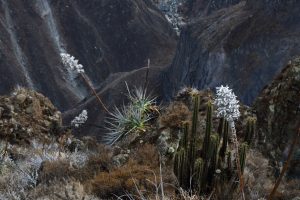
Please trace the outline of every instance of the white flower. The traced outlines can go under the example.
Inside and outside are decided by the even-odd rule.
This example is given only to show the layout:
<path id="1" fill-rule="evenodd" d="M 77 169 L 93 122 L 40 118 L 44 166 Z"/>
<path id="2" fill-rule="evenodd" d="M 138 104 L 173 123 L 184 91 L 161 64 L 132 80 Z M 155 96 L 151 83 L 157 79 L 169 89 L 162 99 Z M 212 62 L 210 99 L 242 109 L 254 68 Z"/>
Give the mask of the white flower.
<path id="1" fill-rule="evenodd" d="M 87 110 L 83 110 L 82 112 L 71 121 L 71 125 L 77 128 L 86 122 L 88 118 L 88 115 Z"/>
<path id="2" fill-rule="evenodd" d="M 238 118 L 239 118 L 240 114 L 239 109 L 239 102 L 236 98 L 236 96 L 231 89 L 227 86 L 224 87 L 222 84 L 220 87 L 216 87 L 216 98 L 214 102 L 214 103 L 217 107 L 217 116 L 220 117 L 224 117 L 227 121 L 231 123 Z"/>
<path id="3" fill-rule="evenodd" d="M 60 55 L 63 63 L 65 67 L 69 67 L 72 71 L 74 71 L 78 73 L 84 73 L 83 65 L 79 64 L 77 59 L 75 59 L 75 57 L 70 55 L 70 54 L 65 53 L 61 53 Z"/>

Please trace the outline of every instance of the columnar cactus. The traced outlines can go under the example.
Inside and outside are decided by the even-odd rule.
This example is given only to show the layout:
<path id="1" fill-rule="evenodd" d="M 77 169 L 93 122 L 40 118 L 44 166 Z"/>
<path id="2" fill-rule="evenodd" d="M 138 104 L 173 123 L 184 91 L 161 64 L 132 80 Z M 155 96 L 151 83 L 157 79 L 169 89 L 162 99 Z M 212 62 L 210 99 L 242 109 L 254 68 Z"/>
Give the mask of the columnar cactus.
<path id="1" fill-rule="evenodd" d="M 184 123 L 183 132 L 182 139 L 180 141 L 179 147 L 181 147 L 185 149 L 188 149 L 188 144 L 189 140 L 188 142 L 189 130 L 189 125 L 188 123 Z"/>
<path id="2" fill-rule="evenodd" d="M 193 163 L 194 163 L 196 159 L 195 156 L 196 156 L 195 154 L 197 147 L 195 141 L 197 130 L 198 117 L 199 107 L 200 100 L 199 95 L 196 95 L 194 98 L 194 106 L 192 120 L 191 134 L 191 138 L 195 138 L 191 140 L 190 139 L 189 152 L 188 157 L 190 169 L 190 174 L 193 174 Z"/>
<path id="3" fill-rule="evenodd" d="M 249 121 L 248 135 L 245 138 L 246 143 L 241 144 L 239 154 L 235 154 L 235 149 L 232 149 L 232 146 L 228 146 L 229 139 L 230 122 L 228 119 L 232 120 L 237 117 L 236 113 L 230 118 L 227 114 L 222 116 L 216 133 L 214 133 L 212 120 L 213 110 L 213 106 L 211 101 L 207 102 L 206 123 L 205 135 L 197 134 L 197 130 L 199 106 L 199 96 L 197 95 L 193 97 L 193 101 L 194 109 L 193 107 L 192 125 L 190 129 L 188 123 L 185 123 L 183 129 L 183 133 L 178 150 L 175 157 L 174 167 L 174 171 L 178 179 L 180 186 L 185 189 L 191 189 L 201 194 L 210 193 L 215 187 L 219 191 L 221 191 L 223 186 L 232 182 L 238 175 L 234 163 L 238 159 L 240 164 L 239 166 L 243 171 L 245 164 L 247 145 L 253 136 L 254 125 L 253 121 Z M 238 112 L 235 110 L 230 110 L 230 112 Z M 218 110 L 221 112 L 226 112 L 223 110 Z"/>
<path id="4" fill-rule="evenodd" d="M 225 156 L 227 148 L 229 133 L 229 125 L 228 121 L 225 120 L 224 125 L 224 127 L 222 137 L 223 137 L 222 142 L 222 146 L 220 150 L 220 156 L 223 160 L 225 157 Z"/>
<path id="5" fill-rule="evenodd" d="M 187 168 L 188 168 L 186 164 L 187 159 L 186 158 L 186 153 L 184 148 L 182 148 L 176 153 L 174 163 L 174 172 L 178 179 L 180 185 L 185 185 L 187 181 L 186 182 L 186 178 Z"/>
<path id="6" fill-rule="evenodd" d="M 245 143 L 246 141 L 248 145 L 251 145 L 252 140 L 255 134 L 255 131 L 256 119 L 252 117 L 248 118 L 247 122 L 247 126 L 245 138 Z"/>
<path id="7" fill-rule="evenodd" d="M 218 151 L 220 140 L 220 138 L 218 134 L 213 134 L 211 137 L 210 150 L 209 150 L 211 153 L 211 158 L 210 156 L 211 162 L 211 167 L 212 169 L 216 169 L 217 168 L 218 154 L 219 151 Z"/>
<path id="8" fill-rule="evenodd" d="M 204 160 L 202 158 L 198 158 L 195 162 L 194 167 L 194 177 L 195 183 L 197 188 L 195 189 L 199 192 L 197 193 L 201 193 L 202 186 L 203 180 L 204 164 L 205 166 Z"/>
<path id="9" fill-rule="evenodd" d="M 220 119 L 220 120 L 218 128 L 218 133 L 221 138 L 222 136 L 224 131 L 225 121 L 223 117 Z"/>
<path id="10" fill-rule="evenodd" d="M 206 127 L 204 140 L 202 152 L 204 158 L 207 159 L 208 159 L 209 151 L 210 145 L 210 141 L 212 129 L 212 103 L 209 101 L 207 105 L 206 122 Z"/>
<path id="11" fill-rule="evenodd" d="M 247 143 L 242 143 L 240 146 L 239 157 L 241 170 L 243 174 L 245 166 L 246 158 L 246 152 L 248 147 Z"/>
<path id="12" fill-rule="evenodd" d="M 231 151 L 228 151 L 227 154 L 227 169 L 231 171 L 232 169 L 232 155 Z"/>

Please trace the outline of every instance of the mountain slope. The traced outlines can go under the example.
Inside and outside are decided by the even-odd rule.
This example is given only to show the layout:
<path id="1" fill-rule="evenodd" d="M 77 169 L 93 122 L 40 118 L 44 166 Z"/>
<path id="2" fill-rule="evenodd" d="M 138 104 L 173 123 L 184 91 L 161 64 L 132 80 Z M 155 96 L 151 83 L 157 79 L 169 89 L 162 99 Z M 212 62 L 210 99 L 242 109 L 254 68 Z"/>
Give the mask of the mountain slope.
<path id="1" fill-rule="evenodd" d="M 59 55 L 60 52 L 68 52 L 78 58 L 83 65 L 92 82 L 98 87 L 111 73 L 134 70 L 145 66 L 149 57 L 152 64 L 165 65 L 171 62 L 176 44 L 176 36 L 168 22 L 155 6 L 148 1 L 138 0 L 124 0 L 120 1 L 114 0 L 86 1 L 57 1 L 39 0 L 28 2 L 14 0 L 10 1 L 0 0 L 0 7 L 0 93 L 4 94 L 10 91 L 17 85 L 29 87 L 45 94 L 62 110 L 66 110 L 87 95 L 87 91 L 74 76 L 62 66 Z"/>
<path id="2" fill-rule="evenodd" d="M 299 57 L 289 62 L 289 63 L 275 79 L 271 83 L 267 85 L 256 100 L 254 106 L 258 119 L 258 130 L 260 142 L 263 144 L 267 143 L 269 145 L 263 145 L 264 150 L 268 155 L 281 160 L 282 153 L 288 149 L 294 135 L 295 135 L 300 124 L 300 59 Z M 300 147 L 298 147 L 299 151 Z"/>
<path id="3" fill-rule="evenodd" d="M 251 104 L 262 88 L 265 85 L 277 74 L 288 60 L 299 53 L 300 49 L 300 28 L 299 1 L 286 1 L 275 4 L 257 1 L 244 2 L 216 11 L 209 15 L 196 17 L 189 24 L 183 28 L 175 57 L 169 71 L 166 75 L 165 87 L 165 91 L 170 97 L 181 87 L 185 85 L 203 88 L 214 87 L 221 84 L 227 84 L 234 88 L 237 94 L 245 104 Z"/>

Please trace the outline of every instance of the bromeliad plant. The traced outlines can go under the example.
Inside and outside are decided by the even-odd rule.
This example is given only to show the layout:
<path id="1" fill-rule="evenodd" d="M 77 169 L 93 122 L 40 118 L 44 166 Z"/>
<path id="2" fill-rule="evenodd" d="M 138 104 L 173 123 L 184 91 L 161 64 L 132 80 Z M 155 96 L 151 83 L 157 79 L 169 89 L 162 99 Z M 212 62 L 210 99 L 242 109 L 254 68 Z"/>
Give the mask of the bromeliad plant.
<path id="1" fill-rule="evenodd" d="M 135 88 L 131 93 L 128 86 L 126 82 L 127 93 L 128 92 L 127 96 L 129 100 L 129 104 L 125 106 L 125 105 L 120 109 L 116 107 L 114 111 L 110 113 L 110 117 L 107 118 L 106 123 L 107 124 L 106 128 L 108 132 L 105 138 L 105 143 L 112 145 L 119 140 L 125 136 L 132 133 L 141 132 L 145 132 L 149 121 L 152 117 L 153 112 L 158 112 L 158 108 L 156 105 L 156 97 L 152 97 L 146 93 L 146 89 L 140 88 Z"/>
<path id="2" fill-rule="evenodd" d="M 129 88 L 127 83 L 125 81 L 127 92 L 128 92 L 127 96 L 130 101 L 132 106 L 138 110 L 141 110 L 142 113 L 151 113 L 152 111 L 156 111 L 158 112 L 156 105 L 156 98 L 149 95 L 147 95 L 147 89 L 145 88 L 143 89 L 142 87 L 138 88 L 136 86 L 133 92 L 130 92 Z"/>

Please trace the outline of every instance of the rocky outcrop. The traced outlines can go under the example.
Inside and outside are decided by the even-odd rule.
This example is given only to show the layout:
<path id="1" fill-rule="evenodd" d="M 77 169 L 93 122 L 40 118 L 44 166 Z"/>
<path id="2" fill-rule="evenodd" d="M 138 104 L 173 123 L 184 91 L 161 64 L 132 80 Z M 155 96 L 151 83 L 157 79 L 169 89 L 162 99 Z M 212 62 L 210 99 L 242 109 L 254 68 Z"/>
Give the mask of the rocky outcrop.
<path id="1" fill-rule="evenodd" d="M 260 4 L 258 0 L 251 3 L 247 2 L 241 2 L 233 6 L 213 12 L 212 14 L 205 16 L 201 16 L 192 20 L 187 26 L 183 28 L 175 57 L 169 71 L 166 75 L 165 88 L 165 93 L 172 97 L 181 86 L 193 86 L 199 88 L 211 88 L 223 84 L 227 84 L 231 86 L 244 103 L 251 104 L 262 88 L 278 74 L 285 63 L 294 56 L 298 54 L 300 50 L 299 1 L 279 1 L 282 3 L 273 6 L 266 4 Z M 276 6 L 276 12 L 268 12 L 264 6 L 270 10 Z M 288 9 L 289 13 L 285 14 Z"/>
<path id="2" fill-rule="evenodd" d="M 258 131 L 260 137 L 260 141 L 263 146 L 264 152 L 266 153 L 274 159 L 279 160 L 286 159 L 287 153 L 295 134 L 296 134 L 300 124 L 300 58 L 297 58 L 290 62 L 274 80 L 274 81 L 264 88 L 260 95 L 255 102 L 254 107 L 256 110 L 258 121 Z M 298 154 L 298 161 L 300 154 L 300 148 L 298 145 L 298 150 L 294 153 Z"/>
<path id="3" fill-rule="evenodd" d="M 45 97 L 41 94 L 36 92 L 21 88 L 14 91 L 10 96 L 0 96 L 0 135 L 2 139 L 6 139 L 11 143 L 17 143 L 19 144 L 30 143 L 30 140 L 36 139 L 40 139 L 42 141 L 51 141 L 51 136 L 58 136 L 61 132 L 62 121 L 61 112 L 56 109 L 49 99 Z"/>
<path id="4" fill-rule="evenodd" d="M 12 90 L 17 85 L 28 87 L 43 93 L 47 96 L 62 110 L 66 110 L 86 96 L 87 92 L 83 86 L 75 79 L 73 74 L 62 66 L 59 55 L 60 52 L 67 52 L 78 58 L 93 83 L 98 86 L 112 73 L 131 71 L 145 66 L 149 57 L 152 64 L 163 66 L 169 64 L 173 56 L 176 44 L 176 35 L 167 21 L 157 8 L 148 0 L 124 0 L 120 1 L 114 0 L 86 1 L 60 1 L 38 0 L 29 2 L 0 0 L 0 94 L 4 94 Z"/>

